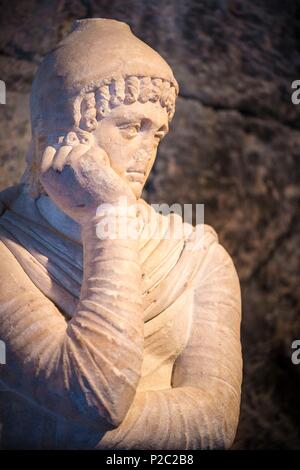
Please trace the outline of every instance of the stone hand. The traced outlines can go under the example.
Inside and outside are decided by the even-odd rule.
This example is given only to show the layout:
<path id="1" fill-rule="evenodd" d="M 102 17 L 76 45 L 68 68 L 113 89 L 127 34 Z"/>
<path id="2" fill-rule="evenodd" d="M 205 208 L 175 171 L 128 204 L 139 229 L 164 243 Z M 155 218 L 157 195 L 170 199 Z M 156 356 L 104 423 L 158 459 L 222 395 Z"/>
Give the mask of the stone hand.
<path id="1" fill-rule="evenodd" d="M 117 205 L 126 203 L 130 205 L 136 203 L 136 198 L 126 180 L 122 179 L 112 168 L 108 157 L 105 151 L 95 145 L 93 136 L 85 132 L 68 132 L 63 142 L 59 144 L 48 145 L 43 152 L 40 169 L 40 180 L 47 193 L 60 208 L 73 219 L 82 224 L 96 215 L 97 208 L 102 204 L 110 204 Z"/>

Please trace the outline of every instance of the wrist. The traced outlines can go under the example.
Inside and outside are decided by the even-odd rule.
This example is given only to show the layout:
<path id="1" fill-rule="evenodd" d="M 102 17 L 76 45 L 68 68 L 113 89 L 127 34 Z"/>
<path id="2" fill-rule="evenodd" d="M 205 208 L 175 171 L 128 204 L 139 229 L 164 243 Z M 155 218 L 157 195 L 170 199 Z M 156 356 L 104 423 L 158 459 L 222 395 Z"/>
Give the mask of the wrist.
<path id="1" fill-rule="evenodd" d="M 141 228 L 140 220 L 137 216 L 137 203 L 126 206 L 118 204 L 102 204 L 98 207 L 95 215 L 87 220 L 85 222 L 82 226 L 81 234 L 83 243 L 93 239 L 104 240 L 134 240 L 138 240 Z"/>

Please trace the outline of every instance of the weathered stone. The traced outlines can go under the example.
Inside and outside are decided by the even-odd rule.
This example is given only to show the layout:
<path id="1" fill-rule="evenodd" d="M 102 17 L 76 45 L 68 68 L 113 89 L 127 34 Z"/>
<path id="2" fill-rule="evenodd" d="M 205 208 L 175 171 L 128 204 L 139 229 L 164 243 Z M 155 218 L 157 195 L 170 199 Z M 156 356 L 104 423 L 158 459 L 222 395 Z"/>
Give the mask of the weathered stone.
<path id="1" fill-rule="evenodd" d="M 158 145 L 168 132 L 175 110 L 178 85 L 171 68 L 159 54 L 132 34 L 128 24 L 113 20 L 93 18 L 75 22 L 72 32 L 42 61 L 35 76 L 30 101 L 32 137 L 26 161 L 26 170 L 19 184 L 1 193 L 0 240 L 0 339 L 7 348 L 7 358 L 0 372 L 1 399 L 6 401 L 9 390 L 10 408 L 1 407 L 0 419 L 3 423 L 3 447 L 16 448 L 164 449 L 226 449 L 232 446 L 238 425 L 242 376 L 242 359 L 240 339 L 241 307 L 240 283 L 231 257 L 220 243 L 214 228 L 203 224 L 201 232 L 176 213 L 160 214 L 140 197 L 156 158 Z M 29 430 L 40 428 L 38 436 Z"/>
<path id="2" fill-rule="evenodd" d="M 179 2 L 151 2 L 110 0 L 105 2 L 68 0 L 64 2 L 3 2 L 0 33 L 1 53 L 0 79 L 6 80 L 8 90 L 27 94 L 36 68 L 45 53 L 69 30 L 74 19 L 89 16 L 113 18 L 128 22 L 136 34 L 161 53 L 171 65 L 179 82 L 181 98 L 177 99 L 177 109 L 170 133 L 163 142 L 147 191 L 147 198 L 152 201 L 206 203 L 206 221 L 214 224 L 223 243 L 233 255 L 242 283 L 244 320 L 243 325 L 245 365 L 241 420 L 236 444 L 236 448 L 279 447 L 291 448 L 300 447 L 299 420 L 296 410 L 300 409 L 297 384 L 298 370 L 290 361 L 290 342 L 299 337 L 299 319 L 300 295 L 297 280 L 297 255 L 300 238 L 296 220 L 299 203 L 299 175 L 300 106 L 291 105 L 291 82 L 299 77 L 299 7 L 296 2 L 252 0 L 190 0 Z M 14 126 L 1 127 L 1 162 L 9 157 L 14 159 L 16 172 L 7 170 L 9 164 L 1 165 L 1 188 L 15 182 L 22 173 L 24 158 L 30 140 L 29 127 L 21 140 L 14 130 L 29 117 L 15 99 L 8 96 L 8 105 L 13 111 Z M 6 111 L 0 105 L 0 120 Z"/>

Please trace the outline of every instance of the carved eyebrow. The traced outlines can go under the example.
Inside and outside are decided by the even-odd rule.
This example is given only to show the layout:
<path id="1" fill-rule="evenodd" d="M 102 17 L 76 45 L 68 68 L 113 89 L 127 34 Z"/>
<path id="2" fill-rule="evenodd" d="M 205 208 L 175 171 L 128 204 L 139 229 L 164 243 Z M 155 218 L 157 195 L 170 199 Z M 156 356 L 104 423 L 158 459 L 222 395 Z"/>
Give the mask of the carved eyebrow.
<path id="1" fill-rule="evenodd" d="M 115 123 L 118 127 L 132 125 L 139 125 L 141 124 L 141 120 L 137 118 L 131 118 L 121 117 L 117 119 Z"/>
<path id="2" fill-rule="evenodd" d="M 122 122 L 116 123 L 117 127 L 122 128 L 120 129 L 124 128 L 124 129 L 131 126 L 141 126 L 141 124 L 140 122 L 135 120 L 136 121 L 131 120 L 125 121 L 123 120 Z"/>
<path id="3" fill-rule="evenodd" d="M 146 118 L 138 113 L 136 116 L 129 117 L 121 116 L 117 117 L 115 121 L 115 125 L 120 128 L 125 128 L 131 126 L 140 126 L 141 130 L 145 130 L 151 127 L 154 128 L 160 124 L 155 122 L 151 118 Z M 155 131 L 155 135 L 162 137 L 168 133 L 169 129 L 169 124 L 163 124 Z"/>
<path id="4" fill-rule="evenodd" d="M 143 118 L 141 122 L 141 128 L 144 129 L 148 129 L 158 127 L 157 123 L 148 118 Z M 164 133 L 164 134 L 168 132 L 169 128 L 169 126 L 165 124 L 162 124 L 155 132 L 155 134 L 160 134 Z"/>

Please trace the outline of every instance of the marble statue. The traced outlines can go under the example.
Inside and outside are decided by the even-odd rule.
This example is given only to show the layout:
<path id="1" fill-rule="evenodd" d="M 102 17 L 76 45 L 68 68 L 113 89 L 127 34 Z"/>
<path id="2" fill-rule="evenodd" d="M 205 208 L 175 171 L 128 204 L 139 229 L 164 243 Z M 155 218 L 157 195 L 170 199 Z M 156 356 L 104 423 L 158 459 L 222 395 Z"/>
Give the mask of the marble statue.
<path id="1" fill-rule="evenodd" d="M 176 213 L 160 214 L 141 198 L 141 193 L 155 159 L 158 145 L 167 132 L 174 113 L 178 86 L 171 69 L 161 56 L 133 35 L 127 24 L 109 19 L 87 19 L 76 22 L 71 33 L 44 59 L 37 72 L 31 94 L 32 140 L 27 158 L 27 167 L 20 184 L 1 192 L 0 241 L 0 339 L 6 344 L 6 365 L 0 365 L 2 446 L 6 448 L 75 449 L 212 449 L 229 448 L 234 440 L 239 416 L 242 364 L 240 337 L 241 302 L 239 281 L 232 259 L 221 245 L 213 228 L 206 224 L 200 233 Z M 114 220 L 120 221 L 120 227 L 134 227 L 137 236 L 100 237 L 96 229 L 101 220 L 109 220 L 107 207 L 114 207 Z M 181 236 L 172 236 L 175 226 L 185 226 Z M 130 210 L 124 212 L 125 201 Z"/>

